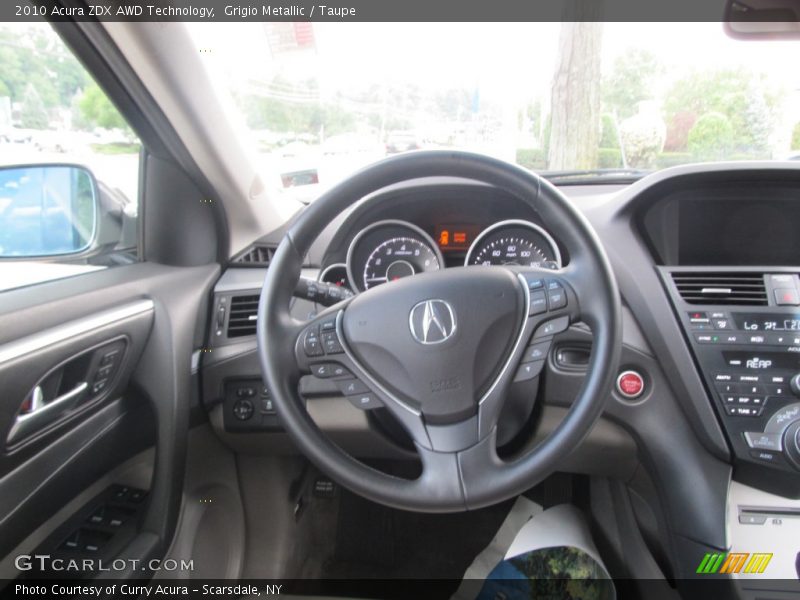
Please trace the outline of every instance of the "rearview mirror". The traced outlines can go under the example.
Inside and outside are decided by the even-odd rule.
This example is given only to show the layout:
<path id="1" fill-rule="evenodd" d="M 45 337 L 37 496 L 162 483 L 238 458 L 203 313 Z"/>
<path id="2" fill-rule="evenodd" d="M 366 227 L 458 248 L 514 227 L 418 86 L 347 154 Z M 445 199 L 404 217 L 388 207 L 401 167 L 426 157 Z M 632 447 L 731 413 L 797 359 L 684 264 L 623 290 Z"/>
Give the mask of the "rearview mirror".
<path id="1" fill-rule="evenodd" d="M 727 0 L 724 19 L 726 32 L 732 37 L 745 40 L 753 39 L 774 40 L 793 40 L 800 39 L 800 0 Z"/>
<path id="2" fill-rule="evenodd" d="M 81 166 L 64 164 L 35 164 L 20 166 L 0 167 L 0 258 L 14 258 L 60 256 L 80 253 L 91 247 L 96 234 L 98 197 L 96 180 L 90 171 Z"/>

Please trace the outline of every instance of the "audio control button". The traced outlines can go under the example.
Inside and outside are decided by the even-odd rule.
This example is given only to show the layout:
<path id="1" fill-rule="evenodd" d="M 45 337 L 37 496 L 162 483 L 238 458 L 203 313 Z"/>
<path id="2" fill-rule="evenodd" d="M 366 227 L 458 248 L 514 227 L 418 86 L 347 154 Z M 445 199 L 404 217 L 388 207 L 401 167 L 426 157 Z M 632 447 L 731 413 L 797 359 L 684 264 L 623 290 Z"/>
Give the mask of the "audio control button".
<path id="1" fill-rule="evenodd" d="M 745 432 L 744 436 L 750 448 L 761 450 L 782 451 L 782 435 L 778 433 L 748 432 Z"/>
<path id="2" fill-rule="evenodd" d="M 760 416 L 762 408 L 757 406 L 741 405 L 737 403 L 733 405 L 726 405 L 726 413 L 731 416 L 750 417 Z"/>

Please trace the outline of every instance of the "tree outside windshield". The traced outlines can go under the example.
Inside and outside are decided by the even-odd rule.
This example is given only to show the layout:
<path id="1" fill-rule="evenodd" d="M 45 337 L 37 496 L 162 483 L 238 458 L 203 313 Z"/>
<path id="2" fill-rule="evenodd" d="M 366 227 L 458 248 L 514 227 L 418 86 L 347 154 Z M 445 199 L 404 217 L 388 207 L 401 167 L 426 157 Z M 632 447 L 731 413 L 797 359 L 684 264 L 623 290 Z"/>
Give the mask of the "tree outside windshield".
<path id="1" fill-rule="evenodd" d="M 685 163 L 725 160 L 784 159 L 800 156 L 800 76 L 794 62 L 798 45 L 788 42 L 745 43 L 727 38 L 720 23 L 584 23 L 473 23 L 356 23 L 225 23 L 193 25 L 193 33 L 213 76 L 225 83 L 259 153 L 261 164 L 285 188 L 302 197 L 301 190 L 335 182 L 364 164 L 387 155 L 423 148 L 456 148 L 488 153 L 536 170 L 657 169 Z"/>

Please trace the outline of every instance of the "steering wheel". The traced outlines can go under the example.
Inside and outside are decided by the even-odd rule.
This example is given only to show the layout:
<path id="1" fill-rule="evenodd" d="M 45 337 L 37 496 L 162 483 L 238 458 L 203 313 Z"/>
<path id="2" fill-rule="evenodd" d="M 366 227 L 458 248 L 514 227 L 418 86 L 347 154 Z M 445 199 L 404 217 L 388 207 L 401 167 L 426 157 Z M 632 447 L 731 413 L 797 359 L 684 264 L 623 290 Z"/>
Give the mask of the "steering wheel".
<path id="1" fill-rule="evenodd" d="M 271 262 L 260 298 L 257 325 L 258 352 L 263 375 L 283 425 L 300 450 L 321 470 L 347 488 L 371 500 L 397 508 L 429 512 L 463 511 L 493 504 L 519 494 L 544 479 L 581 442 L 599 416 L 617 370 L 620 348 L 620 301 L 615 279 L 602 245 L 588 222 L 555 187 L 535 174 L 505 162 L 477 154 L 446 151 L 423 151 L 393 156 L 367 167 L 325 193 L 301 213 L 286 233 Z M 511 266 L 469 266 L 424 273 L 373 288 L 321 312 L 310 321 L 301 322 L 290 316 L 290 302 L 305 256 L 315 239 L 338 214 L 371 192 L 408 179 L 432 176 L 454 176 L 484 182 L 512 193 L 532 207 L 569 252 L 569 265 L 558 270 Z M 584 382 L 570 410 L 555 431 L 533 449 L 509 462 L 499 459 L 496 449 L 496 424 L 511 382 L 542 368 L 541 352 L 554 335 L 580 319 L 593 331 L 593 344 Z M 401 423 L 414 442 L 422 464 L 422 473 L 413 481 L 385 474 L 356 460 L 328 439 L 312 420 L 298 391 L 299 378 L 316 368 L 335 369 L 344 394 L 357 393 L 359 403 L 384 406 Z"/>

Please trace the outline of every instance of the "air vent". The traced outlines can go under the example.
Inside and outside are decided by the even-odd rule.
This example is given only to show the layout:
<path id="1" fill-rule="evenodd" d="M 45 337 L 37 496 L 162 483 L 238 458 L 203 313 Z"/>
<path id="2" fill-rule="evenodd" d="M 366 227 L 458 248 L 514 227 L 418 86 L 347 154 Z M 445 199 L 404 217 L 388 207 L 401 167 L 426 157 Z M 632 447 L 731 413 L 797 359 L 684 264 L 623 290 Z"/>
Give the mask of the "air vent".
<path id="1" fill-rule="evenodd" d="M 275 252 L 275 248 L 270 246 L 252 246 L 233 259 L 234 263 L 241 266 L 264 267 L 268 266 Z"/>
<path id="2" fill-rule="evenodd" d="M 259 295 L 249 295 L 245 296 L 235 296 L 231 298 L 230 311 L 227 332 L 227 337 L 232 338 L 253 335 L 256 333 L 256 320 L 258 309 Z"/>
<path id="3" fill-rule="evenodd" d="M 673 273 L 672 277 L 682 298 L 689 304 L 712 305 L 745 305 L 764 306 L 769 304 L 763 274 L 756 273 L 695 272 L 697 273 Z"/>

